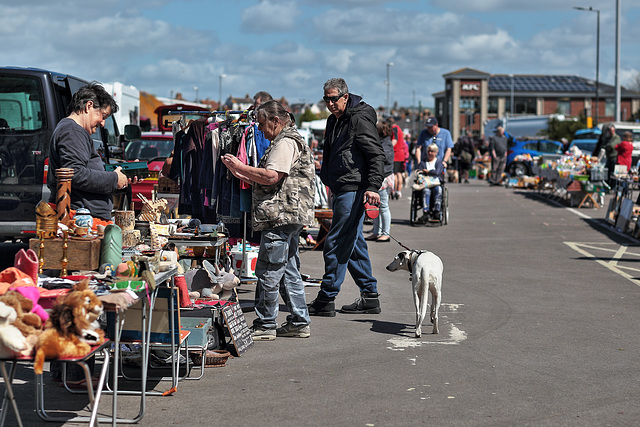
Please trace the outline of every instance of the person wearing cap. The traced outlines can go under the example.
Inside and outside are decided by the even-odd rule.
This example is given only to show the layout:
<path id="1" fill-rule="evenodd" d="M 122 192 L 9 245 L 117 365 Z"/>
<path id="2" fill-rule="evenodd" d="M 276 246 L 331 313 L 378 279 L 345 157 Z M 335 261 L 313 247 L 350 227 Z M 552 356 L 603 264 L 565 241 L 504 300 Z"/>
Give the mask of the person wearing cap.
<path id="1" fill-rule="evenodd" d="M 438 153 L 437 158 L 442 161 L 445 169 L 446 169 L 451 156 L 454 144 L 449 130 L 439 127 L 438 120 L 433 116 L 426 119 L 426 128 L 422 130 L 418 138 L 418 142 L 416 150 L 416 158 L 418 162 L 422 162 L 427 161 L 427 147 L 434 142 L 438 147 Z"/>

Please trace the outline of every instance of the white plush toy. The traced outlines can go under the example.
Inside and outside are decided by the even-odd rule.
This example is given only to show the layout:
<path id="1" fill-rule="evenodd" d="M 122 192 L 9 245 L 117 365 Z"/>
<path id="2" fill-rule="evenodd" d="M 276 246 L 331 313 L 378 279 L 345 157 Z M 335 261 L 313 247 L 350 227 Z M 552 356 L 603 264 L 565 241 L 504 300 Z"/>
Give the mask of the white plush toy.
<path id="1" fill-rule="evenodd" d="M 192 290 L 188 295 L 193 298 L 210 298 L 216 300 L 228 300 L 233 294 L 232 290 L 240 284 L 240 279 L 234 273 L 231 268 L 230 272 L 221 271 L 216 263 L 209 263 L 206 259 L 203 263 L 204 270 L 206 271 L 206 285 L 202 286 L 203 281 L 199 281 L 198 286 L 192 282 Z"/>
<path id="2" fill-rule="evenodd" d="M 12 358 L 19 355 L 28 348 L 26 339 L 17 327 L 13 326 L 12 324 L 17 318 L 17 313 L 15 309 L 7 305 L 3 302 L 0 302 L 0 358 Z"/>

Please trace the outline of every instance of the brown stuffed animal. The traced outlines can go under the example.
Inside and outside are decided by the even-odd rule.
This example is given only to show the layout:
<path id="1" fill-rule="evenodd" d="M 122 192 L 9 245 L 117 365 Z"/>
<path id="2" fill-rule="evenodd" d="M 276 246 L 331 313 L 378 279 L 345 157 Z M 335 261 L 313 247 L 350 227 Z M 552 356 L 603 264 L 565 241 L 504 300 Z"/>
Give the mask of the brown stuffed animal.
<path id="1" fill-rule="evenodd" d="M 35 374 L 42 374 L 45 359 L 50 359 L 70 357 L 82 357 L 89 353 L 92 345 L 104 343 L 104 332 L 98 327 L 97 319 L 103 310 L 102 303 L 88 287 L 89 280 L 85 279 L 74 286 L 74 290 L 59 299 L 53 307 L 50 319 L 46 322 L 44 332 L 39 336 L 36 346 L 36 353 L 34 365 Z"/>
<path id="2" fill-rule="evenodd" d="M 0 301 L 13 308 L 17 314 L 17 319 L 13 322 L 13 326 L 17 327 L 25 337 L 37 334 L 39 334 L 42 328 L 42 319 L 36 314 L 31 312 L 33 308 L 33 301 L 14 290 L 11 290 L 0 297 Z"/>

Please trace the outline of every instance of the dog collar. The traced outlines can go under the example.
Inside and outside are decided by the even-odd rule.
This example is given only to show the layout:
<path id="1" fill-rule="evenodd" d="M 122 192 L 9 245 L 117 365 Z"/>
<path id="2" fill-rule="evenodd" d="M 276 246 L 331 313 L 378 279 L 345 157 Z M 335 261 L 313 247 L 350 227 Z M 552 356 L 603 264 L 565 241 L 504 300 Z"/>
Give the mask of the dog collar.
<path id="1" fill-rule="evenodd" d="M 412 274 L 413 266 L 418 257 L 422 254 L 422 251 L 412 250 L 409 264 L 409 273 Z"/>

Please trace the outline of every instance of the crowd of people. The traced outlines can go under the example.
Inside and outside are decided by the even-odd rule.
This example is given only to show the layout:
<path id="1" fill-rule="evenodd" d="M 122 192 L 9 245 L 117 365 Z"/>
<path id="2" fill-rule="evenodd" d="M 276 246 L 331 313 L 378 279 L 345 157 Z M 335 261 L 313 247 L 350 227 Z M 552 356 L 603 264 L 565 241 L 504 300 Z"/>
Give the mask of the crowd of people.
<path id="1" fill-rule="evenodd" d="M 448 130 L 440 127 L 436 117 L 429 117 L 422 132 L 414 139 L 391 117 L 381 118 L 361 97 L 350 92 L 346 82 L 340 78 L 331 78 L 323 86 L 323 99 L 330 113 L 325 129 L 322 162 L 314 157 L 312 148 L 298 132 L 293 115 L 267 92 L 261 91 L 254 96 L 254 106 L 258 129 L 270 143 L 256 166 L 250 165 L 230 153 L 220 159 L 231 173 L 252 187 L 252 227 L 262 232 L 256 268 L 257 281 L 254 305 L 256 317 L 251 328 L 254 340 L 273 340 L 277 337 L 309 338 L 311 316 L 335 317 L 337 311 L 349 314 L 377 314 L 381 312 L 376 279 L 373 274 L 367 242 L 389 242 L 391 219 L 389 198 L 399 199 L 411 171 L 416 170 L 438 182 L 444 181 L 444 169 L 460 168 L 462 182 L 468 183 L 468 170 L 477 153 L 477 145 L 468 132 L 455 145 Z M 118 168 L 112 172 L 106 171 L 89 137 L 118 107 L 112 97 L 99 84 L 93 83 L 78 91 L 72 100 L 68 117 L 59 122 L 51 140 L 50 161 L 54 169 L 66 167 L 75 169 L 70 206 L 88 208 L 94 217 L 108 221 L 111 217 L 113 194 L 132 183 Z M 331 194 L 332 221 L 323 246 L 324 274 L 316 297 L 307 304 L 300 271 L 299 242 L 304 226 L 313 226 L 318 177 Z M 360 297 L 336 311 L 335 302 L 348 271 L 360 291 Z M 442 199 L 441 187 L 435 185 L 424 190 L 424 222 L 438 213 Z M 366 211 L 370 206 L 378 207 L 379 215 L 375 218 L 371 234 L 365 238 L 363 228 Z M 290 311 L 281 327 L 277 321 L 280 296 Z M 490 143 L 489 151 L 496 157 L 505 153 L 503 145 L 498 137 Z M 55 174 L 49 174 L 48 186 L 56 189 Z M 452 162 L 454 155 L 459 160 L 456 167 Z"/>

